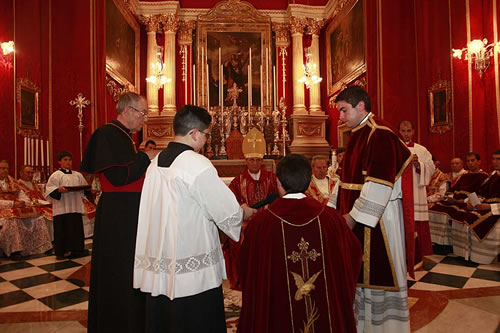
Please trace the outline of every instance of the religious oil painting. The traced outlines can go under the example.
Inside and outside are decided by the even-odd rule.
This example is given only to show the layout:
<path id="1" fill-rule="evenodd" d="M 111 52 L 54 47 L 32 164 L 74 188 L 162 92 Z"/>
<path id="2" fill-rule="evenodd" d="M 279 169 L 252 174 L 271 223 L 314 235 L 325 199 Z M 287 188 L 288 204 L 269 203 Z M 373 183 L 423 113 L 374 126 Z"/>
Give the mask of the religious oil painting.
<path id="1" fill-rule="evenodd" d="M 123 86 L 133 91 L 139 91 L 139 57 L 140 43 L 139 26 L 136 21 L 131 15 L 125 7 L 123 1 L 113 0 L 106 0 L 106 70 L 109 75 Z"/>
<path id="2" fill-rule="evenodd" d="M 444 80 L 438 80 L 428 89 L 428 99 L 430 111 L 431 128 L 430 129 L 432 133 L 444 133 L 452 128 L 452 116 L 450 110 L 451 88 L 451 82 Z"/>
<path id="3" fill-rule="evenodd" d="M 205 15 L 200 15 L 197 20 L 196 57 L 195 55 L 197 98 L 200 105 L 214 107 L 222 104 L 227 107 L 235 107 L 246 108 L 251 102 L 252 110 L 259 107 L 269 108 L 272 100 L 272 67 L 273 51 L 271 45 L 271 24 L 270 17 L 262 15 L 248 2 L 221 1 Z M 218 99 L 222 92 L 222 101 Z M 221 73 L 219 62 L 222 68 Z"/>
<path id="4" fill-rule="evenodd" d="M 350 1 L 327 28 L 326 34 L 327 62 L 327 73 L 328 95 L 331 96 L 343 87 L 347 85 L 366 71 L 365 53 L 364 18 L 364 9 L 362 0 Z"/>
<path id="5" fill-rule="evenodd" d="M 224 106 L 232 106 L 235 101 L 238 106 L 248 106 L 248 89 L 249 83 L 251 80 L 252 94 L 252 105 L 260 105 L 261 101 L 260 90 L 260 71 L 262 51 L 260 33 L 254 32 L 207 32 L 207 52 L 208 82 L 210 101 L 211 106 L 219 105 L 219 96 L 218 91 L 220 83 L 219 81 L 220 69 L 218 68 L 219 60 L 219 48 L 221 51 L 221 58 L 220 62 L 222 67 L 223 102 Z M 251 79 L 249 76 L 249 66 L 251 62 Z"/>
<path id="6" fill-rule="evenodd" d="M 18 106 L 18 115 L 17 119 L 19 132 L 24 133 L 24 132 L 35 133 L 39 131 L 39 89 L 33 82 L 26 78 L 18 79 L 16 91 Z"/>

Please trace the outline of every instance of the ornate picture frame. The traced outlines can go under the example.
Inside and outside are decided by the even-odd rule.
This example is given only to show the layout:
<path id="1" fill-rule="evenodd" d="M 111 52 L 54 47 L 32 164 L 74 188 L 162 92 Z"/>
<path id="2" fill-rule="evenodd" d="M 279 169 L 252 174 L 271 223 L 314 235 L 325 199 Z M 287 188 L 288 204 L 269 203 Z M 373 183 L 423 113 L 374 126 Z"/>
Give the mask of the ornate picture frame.
<path id="1" fill-rule="evenodd" d="M 224 106 L 230 106 L 233 102 L 226 100 L 228 92 L 226 88 L 231 87 L 233 83 L 237 83 L 237 89 L 241 89 L 240 95 L 238 99 L 238 106 L 248 107 L 248 67 L 251 47 L 252 71 L 252 106 L 259 107 L 263 98 L 264 110 L 271 108 L 272 100 L 272 57 L 271 20 L 269 16 L 262 15 L 248 2 L 232 0 L 227 0 L 219 3 L 205 15 L 199 15 L 197 19 L 196 57 L 197 99 L 200 105 L 207 107 L 207 99 L 212 107 L 219 105 L 217 88 L 219 75 L 218 64 L 218 58 L 219 46 L 221 50 L 221 65 L 228 64 L 224 68 Z M 229 76 L 228 66 L 239 66 L 240 78 L 234 79 Z M 260 86 L 260 65 L 262 64 L 263 90 Z"/>
<path id="2" fill-rule="evenodd" d="M 18 133 L 24 136 L 38 136 L 39 132 L 39 98 L 40 90 L 34 82 L 26 78 L 17 79 L 16 88 L 16 97 L 18 105 L 17 110 L 17 127 Z"/>
<path id="3" fill-rule="evenodd" d="M 131 91 L 140 92 L 140 27 L 136 20 L 126 7 L 124 1 L 114 0 L 107 0 L 106 5 L 106 73 L 124 87 Z"/>
<path id="4" fill-rule="evenodd" d="M 451 92 L 451 82 L 444 80 L 437 80 L 428 90 L 428 98 L 430 113 L 430 132 L 442 134 L 452 129 L 453 125 L 453 121 L 450 108 Z"/>
<path id="5" fill-rule="evenodd" d="M 327 65 L 327 82 L 328 96 L 332 96 L 344 86 L 346 86 L 357 78 L 366 71 L 366 49 L 364 4 L 364 0 L 350 0 L 338 14 L 326 29 Z"/>

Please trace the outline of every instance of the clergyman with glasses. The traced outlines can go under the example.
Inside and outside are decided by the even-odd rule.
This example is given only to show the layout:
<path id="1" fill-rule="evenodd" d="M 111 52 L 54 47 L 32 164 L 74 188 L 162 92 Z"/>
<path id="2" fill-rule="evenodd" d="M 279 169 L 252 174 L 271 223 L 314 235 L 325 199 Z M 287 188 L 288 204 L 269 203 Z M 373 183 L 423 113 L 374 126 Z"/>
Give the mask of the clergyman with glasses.
<path id="1" fill-rule="evenodd" d="M 98 128 L 92 135 L 88 143 L 81 165 L 81 171 L 98 175 L 101 184 L 102 194 L 97 208 L 92 252 L 88 320 L 88 332 L 143 332 L 145 324 L 145 299 L 143 294 L 132 288 L 135 245 L 140 199 L 145 173 L 150 163 L 150 157 L 145 152 L 139 152 L 132 138 L 132 134 L 141 130 L 147 118 L 147 102 L 145 98 L 133 92 L 122 94 L 116 107 L 117 113 L 116 119 Z"/>
<path id="2" fill-rule="evenodd" d="M 234 195 L 218 176 L 215 168 L 206 157 L 198 153 L 205 144 L 208 138 L 211 116 L 206 110 L 196 106 L 186 105 L 176 113 L 173 121 L 174 139 L 168 146 L 153 159 L 147 171 L 140 207 L 135 256 L 134 287 L 140 289 L 146 296 L 147 332 L 226 332 L 226 328 L 222 287 L 222 279 L 226 278 L 225 265 L 218 232 L 219 229 L 235 241 L 239 240 L 242 221 L 257 211 L 245 205 L 240 206 Z"/>

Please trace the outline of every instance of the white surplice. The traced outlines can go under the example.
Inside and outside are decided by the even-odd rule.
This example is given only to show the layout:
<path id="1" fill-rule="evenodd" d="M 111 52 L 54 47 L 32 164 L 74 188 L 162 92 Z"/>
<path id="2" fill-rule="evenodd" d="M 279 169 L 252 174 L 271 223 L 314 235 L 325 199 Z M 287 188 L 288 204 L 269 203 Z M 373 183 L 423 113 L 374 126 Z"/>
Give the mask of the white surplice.
<path id="1" fill-rule="evenodd" d="M 46 185 L 45 194 L 44 194 L 47 199 L 52 201 L 53 216 L 55 216 L 70 213 L 79 213 L 83 214 L 85 212 L 82 199 L 84 196 L 84 191 L 76 191 L 61 193 L 61 199 L 59 200 L 52 198 L 49 194 L 62 186 L 76 186 L 89 185 L 81 173 L 73 170 L 71 174 L 65 174 L 60 170 L 56 170 L 49 178 Z"/>
<path id="2" fill-rule="evenodd" d="M 423 146 L 414 142 L 414 147 L 408 147 L 412 154 L 418 155 L 419 165 L 420 172 L 417 172 L 417 168 L 412 165 L 413 175 L 413 188 L 414 210 L 414 219 L 417 221 L 428 221 L 429 219 L 426 187 L 429 183 L 435 171 L 435 166 L 432 160 L 432 154 Z"/>
<path id="3" fill-rule="evenodd" d="M 235 241 L 239 240 L 243 212 L 234 195 L 218 176 L 216 170 L 207 158 L 191 150 L 187 150 L 178 155 L 170 167 L 158 167 L 158 156 L 153 160 L 146 173 L 140 204 L 136 245 L 133 287 L 154 296 L 165 295 L 170 299 L 194 295 L 220 286 L 226 275 L 224 260 L 218 233 L 218 228 Z"/>

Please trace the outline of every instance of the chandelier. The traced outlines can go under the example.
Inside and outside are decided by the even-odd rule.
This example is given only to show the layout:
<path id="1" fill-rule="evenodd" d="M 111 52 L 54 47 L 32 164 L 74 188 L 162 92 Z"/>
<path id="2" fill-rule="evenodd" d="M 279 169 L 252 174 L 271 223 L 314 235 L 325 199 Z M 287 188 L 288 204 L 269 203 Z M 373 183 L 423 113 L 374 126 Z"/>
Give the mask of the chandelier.
<path id="1" fill-rule="evenodd" d="M 171 82 L 171 79 L 165 76 L 165 64 L 162 60 L 163 47 L 158 47 L 156 55 L 156 62 L 151 64 L 151 75 L 145 79 L 149 83 L 156 84 L 158 89 L 162 88 L 165 83 Z"/>
<path id="2" fill-rule="evenodd" d="M 469 60 L 474 61 L 475 69 L 479 71 L 480 78 L 482 76 L 483 72 L 487 69 L 490 63 L 490 58 L 494 53 L 495 48 L 500 52 L 498 48 L 500 44 L 498 42 L 487 45 L 487 39 L 485 38 L 482 40 L 476 39 L 469 42 L 466 48 L 460 49 L 452 49 L 454 57 L 462 59 L 462 54 L 465 52 L 464 60 Z"/>
<path id="3" fill-rule="evenodd" d="M 322 79 L 319 75 L 317 68 L 317 64 L 313 63 L 312 58 L 312 54 L 309 46 L 307 49 L 306 47 L 306 62 L 303 66 L 304 68 L 304 72 L 303 77 L 298 80 L 300 82 L 305 84 L 309 90 L 310 86 L 321 82 L 323 80 Z"/>
<path id="4" fill-rule="evenodd" d="M 7 55 L 13 52 L 14 52 L 14 42 L 12 41 L 8 41 L 10 42 L 2 42 L 1 45 L 2 50 L 4 55 Z"/>

